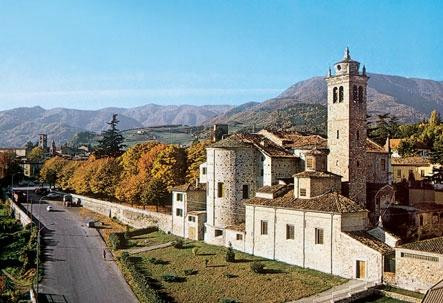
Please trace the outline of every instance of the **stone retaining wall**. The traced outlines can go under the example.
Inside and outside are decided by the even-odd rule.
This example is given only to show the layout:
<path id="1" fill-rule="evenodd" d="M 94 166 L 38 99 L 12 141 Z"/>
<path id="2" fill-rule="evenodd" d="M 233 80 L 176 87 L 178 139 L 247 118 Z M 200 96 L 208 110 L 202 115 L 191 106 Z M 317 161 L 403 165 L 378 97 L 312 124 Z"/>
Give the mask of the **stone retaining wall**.
<path id="1" fill-rule="evenodd" d="M 161 230 L 165 232 L 172 232 L 172 215 L 155 212 L 131 207 L 111 202 L 95 199 L 80 195 L 72 194 L 74 201 L 79 198 L 82 206 L 90 210 L 112 218 L 114 217 L 123 223 L 135 228 L 144 228 L 152 226 L 156 226 Z"/>
<path id="2" fill-rule="evenodd" d="M 24 226 L 25 226 L 32 223 L 32 219 L 31 218 L 27 213 L 25 209 L 20 205 L 14 202 L 10 199 L 8 199 L 13 216 L 18 220 L 19 220 L 23 227 Z"/>

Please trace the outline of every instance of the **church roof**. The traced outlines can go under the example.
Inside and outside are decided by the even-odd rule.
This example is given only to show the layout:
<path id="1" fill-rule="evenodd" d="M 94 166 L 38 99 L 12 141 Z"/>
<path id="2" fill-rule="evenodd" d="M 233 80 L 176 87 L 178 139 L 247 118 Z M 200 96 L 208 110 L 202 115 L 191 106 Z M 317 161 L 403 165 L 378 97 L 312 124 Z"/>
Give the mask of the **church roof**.
<path id="1" fill-rule="evenodd" d="M 430 239 L 418 241 L 405 244 L 400 246 L 400 248 L 404 248 L 407 249 L 420 251 L 434 253 L 439 254 L 443 254 L 443 237 L 438 237 Z"/>
<path id="2" fill-rule="evenodd" d="M 364 211 L 368 211 L 357 203 L 346 197 L 336 192 L 327 193 L 310 199 L 300 199 L 294 197 L 294 191 L 292 190 L 283 196 L 272 199 L 268 199 L 255 197 L 244 201 L 244 204 L 278 208 L 287 208 L 297 210 L 307 210 L 331 213 L 352 213 Z"/>
<path id="3" fill-rule="evenodd" d="M 196 186 L 195 185 L 190 183 L 185 183 L 187 184 L 178 185 L 172 188 L 171 191 L 180 192 L 200 191 L 205 191 L 205 189 L 204 187 L 200 185 Z"/>
<path id="4" fill-rule="evenodd" d="M 210 146 L 212 148 L 237 148 L 254 147 L 258 149 L 267 155 L 271 157 L 277 157 L 296 158 L 296 156 L 289 152 L 289 151 L 263 136 L 258 134 L 247 134 L 237 133 L 215 143 Z"/>
<path id="5" fill-rule="evenodd" d="M 418 156 L 413 156 L 409 157 L 392 157 L 391 160 L 391 164 L 394 165 L 416 166 L 428 166 L 432 163 L 429 159 Z"/>
<path id="6" fill-rule="evenodd" d="M 367 137 L 366 144 L 366 148 L 367 152 L 382 153 L 388 153 L 383 147 L 379 145 L 375 142 L 368 138 Z"/>
<path id="7" fill-rule="evenodd" d="M 349 235 L 349 236 L 367 246 L 383 254 L 386 254 L 394 251 L 394 249 L 385 243 L 379 240 L 373 236 L 371 235 L 366 231 L 352 231 L 350 232 L 345 232 L 345 234 Z"/>
<path id="8" fill-rule="evenodd" d="M 339 177 L 341 178 L 342 176 L 335 174 L 331 172 L 313 171 L 302 171 L 304 172 L 297 173 L 292 176 L 297 177 L 301 177 L 320 178 L 326 178 L 335 177 Z"/>
<path id="9" fill-rule="evenodd" d="M 264 193 L 276 193 L 284 189 L 290 185 L 284 184 L 275 184 L 277 185 L 268 186 L 264 186 L 258 189 L 257 192 Z"/>

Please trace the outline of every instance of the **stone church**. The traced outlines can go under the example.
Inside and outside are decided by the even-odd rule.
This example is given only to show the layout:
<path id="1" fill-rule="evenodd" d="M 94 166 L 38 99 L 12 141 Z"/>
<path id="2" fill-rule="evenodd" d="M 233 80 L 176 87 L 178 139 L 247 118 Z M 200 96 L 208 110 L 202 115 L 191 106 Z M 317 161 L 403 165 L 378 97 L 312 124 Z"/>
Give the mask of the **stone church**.
<path id="1" fill-rule="evenodd" d="M 378 283 L 383 280 L 385 259 L 393 253 L 392 243 L 387 243 L 390 236 L 377 226 L 373 229 L 383 207 L 393 201 L 394 193 L 389 180 L 389 154 L 381 147 L 366 137 L 367 91 L 368 78 L 365 67 L 360 68 L 360 63 L 352 59 L 347 47 L 343 59 L 334 65 L 335 72 L 329 71 L 327 76 L 328 140 L 316 135 L 305 135 L 295 132 L 263 130 L 254 134 L 219 135 L 221 139 L 207 148 L 207 162 L 201 165 L 199 183 L 205 186 L 206 196 L 205 218 L 200 219 L 198 228 L 205 242 L 225 246 L 232 245 L 234 249 L 255 255 L 321 271 L 348 278 L 355 278 Z M 182 195 L 187 192 L 173 191 L 173 216 L 180 213 L 180 217 L 173 219 L 185 223 L 180 229 L 180 236 L 186 235 L 187 214 L 183 210 L 186 206 L 174 200 L 177 194 L 183 202 Z"/>

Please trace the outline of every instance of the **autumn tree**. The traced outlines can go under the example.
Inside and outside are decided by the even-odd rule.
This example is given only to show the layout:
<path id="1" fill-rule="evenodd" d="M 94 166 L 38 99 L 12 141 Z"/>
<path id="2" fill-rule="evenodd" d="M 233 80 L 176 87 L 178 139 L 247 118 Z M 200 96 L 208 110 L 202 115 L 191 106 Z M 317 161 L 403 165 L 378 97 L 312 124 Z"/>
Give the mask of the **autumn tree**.
<path id="1" fill-rule="evenodd" d="M 70 160 L 72 161 L 67 161 L 67 162 L 63 167 L 57 174 L 57 183 L 56 181 L 57 186 L 58 186 L 64 190 L 68 190 L 73 191 L 74 189 L 71 184 L 71 180 L 76 170 L 81 166 L 82 162 L 83 161 L 78 161 Z"/>
<path id="2" fill-rule="evenodd" d="M 14 152 L 2 152 L 4 153 L 0 153 L 0 179 L 2 179 L 12 175 L 15 175 L 21 172 L 21 169 L 17 160 L 16 161 L 16 156 Z"/>
<path id="3" fill-rule="evenodd" d="M 75 171 L 72 177 L 69 182 L 70 186 L 76 193 L 81 194 L 87 194 L 92 192 L 90 186 L 90 182 L 97 169 L 96 157 L 90 156 L 87 161 L 85 161 L 75 169 Z"/>
<path id="4" fill-rule="evenodd" d="M 63 169 L 63 168 L 68 162 L 68 160 L 66 160 L 60 157 L 53 157 L 45 161 L 40 171 L 40 178 L 43 182 L 48 183 L 50 187 L 55 185 L 57 181 L 58 177 L 60 177 L 60 173 Z"/>
<path id="5" fill-rule="evenodd" d="M 144 208 L 147 205 L 157 205 L 157 212 L 159 206 L 163 206 L 167 203 L 169 196 L 168 189 L 164 181 L 153 177 L 143 189 L 140 196 L 140 200 Z"/>
<path id="6" fill-rule="evenodd" d="M 119 121 L 117 118 L 118 114 L 113 114 L 111 121 L 106 123 L 110 126 L 108 130 L 102 132 L 102 138 L 98 141 L 98 145 L 94 153 L 97 158 L 108 157 L 117 157 L 121 155 L 122 151 L 125 146 L 123 143 L 124 139 L 117 127 Z"/>
<path id="7" fill-rule="evenodd" d="M 35 147 L 28 153 L 27 157 L 30 161 L 34 162 L 38 162 L 44 159 L 45 151 L 40 147 Z"/>
<path id="8" fill-rule="evenodd" d="M 160 152 L 154 161 L 152 168 L 152 177 L 162 180 L 166 185 L 169 188 L 179 184 L 183 184 L 185 181 L 187 166 L 186 153 L 184 149 L 170 144 L 167 148 Z"/>
<path id="9" fill-rule="evenodd" d="M 98 195 L 102 195 L 106 197 L 111 198 L 115 197 L 115 188 L 120 176 L 121 167 L 116 159 L 112 158 L 104 158 L 93 161 L 93 165 L 94 167 L 93 172 L 90 177 L 90 181 L 89 186 L 91 192 Z"/>
<path id="10" fill-rule="evenodd" d="M 192 183 L 199 178 L 199 171 L 200 165 L 206 161 L 206 148 L 210 143 L 209 139 L 205 141 L 196 142 L 186 149 L 188 168 L 187 166 L 186 179 Z"/>

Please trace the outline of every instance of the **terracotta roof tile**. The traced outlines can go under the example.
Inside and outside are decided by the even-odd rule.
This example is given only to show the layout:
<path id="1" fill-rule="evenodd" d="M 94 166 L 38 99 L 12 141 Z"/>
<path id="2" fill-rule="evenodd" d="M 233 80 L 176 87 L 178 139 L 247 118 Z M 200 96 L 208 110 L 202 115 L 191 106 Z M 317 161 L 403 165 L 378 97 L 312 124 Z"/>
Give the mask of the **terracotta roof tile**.
<path id="1" fill-rule="evenodd" d="M 439 303 L 443 302 L 443 280 L 442 280 L 436 284 L 429 289 L 422 301 L 422 303 Z"/>
<path id="2" fill-rule="evenodd" d="M 196 191 L 204 191 L 205 189 L 204 187 L 200 185 L 196 187 L 194 184 L 186 183 L 187 184 L 178 185 L 172 188 L 171 191 L 183 192 Z"/>
<path id="3" fill-rule="evenodd" d="M 402 245 L 399 247 L 403 248 L 420 251 L 433 253 L 442 254 L 443 254 L 443 237 L 437 237 L 431 239 L 413 242 Z"/>
<path id="4" fill-rule="evenodd" d="M 210 147 L 219 148 L 235 148 L 254 147 L 260 150 L 271 157 L 282 157 L 295 158 L 297 157 L 284 148 L 280 146 L 263 136 L 258 134 L 244 134 L 236 133 L 226 138 L 211 145 Z"/>
<path id="5" fill-rule="evenodd" d="M 305 177 L 320 178 L 339 177 L 341 178 L 342 176 L 335 174 L 331 172 L 313 171 L 302 171 L 302 172 L 294 174 L 293 176 L 296 177 Z"/>
<path id="6" fill-rule="evenodd" d="M 365 245 L 383 254 L 385 254 L 390 253 L 394 251 L 394 249 L 385 243 L 379 240 L 373 236 L 371 235 L 366 231 L 354 231 L 350 232 L 343 232 L 346 234 Z"/>
<path id="7" fill-rule="evenodd" d="M 429 166 L 431 163 L 432 162 L 428 159 L 418 156 L 413 156 L 409 157 L 392 157 L 391 160 L 391 164 L 394 165 L 400 165 L 419 166 Z"/>
<path id="8" fill-rule="evenodd" d="M 255 197 L 244 201 L 244 204 L 249 205 L 257 205 L 267 207 L 275 207 L 288 208 L 298 210 L 308 210 L 332 213 L 351 213 L 363 211 L 367 211 L 357 203 L 335 192 L 326 194 L 309 199 L 299 199 L 294 197 L 294 191 L 292 190 L 283 196 L 272 199 L 268 199 Z"/>
<path id="9" fill-rule="evenodd" d="M 287 187 L 289 186 L 285 184 L 275 184 L 277 185 L 268 186 L 264 186 L 258 189 L 257 192 L 264 193 L 276 193 L 282 190 Z"/>
<path id="10" fill-rule="evenodd" d="M 367 137 L 366 144 L 366 148 L 367 152 L 380 153 L 388 153 L 384 148 L 368 138 Z"/>

